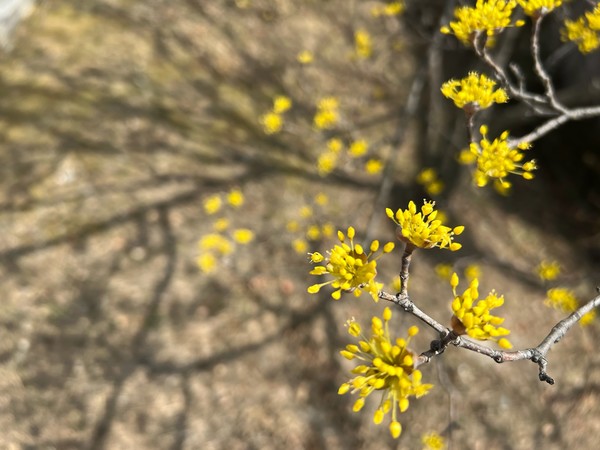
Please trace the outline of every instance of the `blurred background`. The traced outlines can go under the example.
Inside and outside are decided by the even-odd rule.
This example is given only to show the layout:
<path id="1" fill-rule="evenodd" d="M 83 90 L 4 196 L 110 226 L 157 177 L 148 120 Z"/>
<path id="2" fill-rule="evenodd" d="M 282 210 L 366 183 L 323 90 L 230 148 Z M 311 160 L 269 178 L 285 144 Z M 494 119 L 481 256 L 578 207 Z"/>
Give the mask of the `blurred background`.
<path id="1" fill-rule="evenodd" d="M 401 418 L 404 430 L 400 440 L 392 440 L 386 426 L 371 422 L 377 401 L 371 398 L 362 413 L 352 413 L 353 397 L 336 394 L 353 365 L 338 354 L 351 340 L 343 325 L 352 316 L 364 324 L 384 308 L 366 296 L 333 302 L 327 292 L 310 296 L 305 289 L 312 282 L 305 252 L 331 248 L 330 231 L 355 226 L 361 238 L 393 240 L 394 228 L 383 212 L 433 195 L 452 225 L 465 224 L 461 252 L 422 251 L 413 256 L 410 297 L 442 323 L 450 320 L 451 288 L 434 269 L 448 263 L 459 273 L 476 264 L 483 294 L 494 288 L 507 297 L 502 312 L 516 348 L 535 346 L 565 314 L 543 306 L 547 289 L 559 286 L 571 289 L 582 303 L 593 297 L 600 282 L 600 159 L 598 119 L 569 124 L 536 143 L 530 152 L 540 167 L 534 181 L 515 180 L 512 195 L 504 197 L 489 189 L 474 189 L 467 168 L 457 165 L 456 156 L 467 141 L 463 115 L 438 93 L 443 81 L 483 68 L 457 40 L 436 32 L 451 16 L 455 1 L 409 1 L 401 16 L 382 13 L 385 2 L 360 0 L 120 0 L 40 1 L 0 0 L 0 278 L 0 449 L 420 449 L 422 434 L 434 431 L 445 437 L 452 449 L 595 448 L 600 437 L 599 323 L 574 328 L 549 354 L 549 372 L 558 382 L 553 386 L 540 383 L 532 362 L 499 365 L 486 358 L 452 348 L 423 369 L 424 381 L 436 385 L 429 395 L 415 401 Z M 565 15 L 577 15 L 587 2 L 577 1 L 546 19 L 542 52 L 562 99 L 569 105 L 600 104 L 598 55 L 579 55 L 575 46 L 561 42 L 559 30 Z M 494 134 L 507 128 L 515 136 L 528 133 L 540 120 L 513 101 L 484 116 Z M 509 30 L 497 50 L 503 61 L 517 61 L 530 79 L 526 28 Z M 317 164 L 333 138 L 369 144 L 366 153 L 342 159 L 328 175 Z M 322 131 L 312 124 L 318 101 L 333 96 L 339 103 L 337 124 Z M 265 133 L 264 117 L 281 94 L 292 100 L 280 133 Z M 380 259 L 378 279 L 390 290 L 399 268 L 400 251 Z M 557 281 L 541 281 L 534 268 L 543 260 L 559 262 L 563 270 Z M 200 267 L 198 260 L 218 238 L 231 248 Z M 433 194 L 418 173 L 433 167 L 444 186 Z M 436 335 L 422 326 L 413 349 L 424 352 Z M 416 321 L 398 311 L 392 321 L 399 337 Z M 252 229 L 255 238 L 245 246 L 230 236 L 235 229 Z"/>

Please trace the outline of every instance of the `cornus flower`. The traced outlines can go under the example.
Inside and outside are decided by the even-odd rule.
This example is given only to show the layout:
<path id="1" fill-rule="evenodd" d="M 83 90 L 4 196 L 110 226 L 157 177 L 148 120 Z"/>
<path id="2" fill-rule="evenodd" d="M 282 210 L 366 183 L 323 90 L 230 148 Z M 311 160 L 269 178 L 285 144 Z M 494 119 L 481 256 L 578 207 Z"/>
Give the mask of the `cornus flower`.
<path id="1" fill-rule="evenodd" d="M 308 64 L 312 63 L 314 58 L 313 53 L 307 50 L 306 50 L 299 52 L 296 58 L 299 63 L 304 64 Z"/>
<path id="2" fill-rule="evenodd" d="M 600 38 L 598 34 L 600 30 L 600 4 L 598 4 L 593 11 L 584 13 L 586 14 L 575 21 L 565 20 L 565 27 L 562 31 L 562 39 L 566 41 L 571 41 L 577 44 L 579 51 L 585 54 L 593 51 L 600 47 Z"/>
<path id="3" fill-rule="evenodd" d="M 281 114 L 289 110 L 292 105 L 292 102 L 290 98 L 285 96 L 276 96 L 273 102 L 273 108 L 272 110 L 274 113 Z"/>
<path id="4" fill-rule="evenodd" d="M 365 164 L 365 171 L 370 174 L 373 175 L 380 173 L 383 169 L 383 162 L 377 159 L 369 159 Z"/>
<path id="5" fill-rule="evenodd" d="M 564 288 L 554 288 L 547 291 L 547 297 L 545 301 L 545 305 L 567 313 L 573 313 L 579 306 L 579 302 L 571 290 Z M 586 326 L 593 322 L 596 316 L 596 311 L 592 310 L 582 316 L 579 322 L 580 326 Z"/>
<path id="6" fill-rule="evenodd" d="M 579 303 L 574 294 L 571 290 L 563 288 L 554 288 L 547 291 L 547 297 L 545 301 L 545 305 L 565 312 L 572 312 L 576 310 Z"/>
<path id="7" fill-rule="evenodd" d="M 266 134 L 275 134 L 281 130 L 283 125 L 283 119 L 281 115 L 273 112 L 269 112 L 260 117 L 260 122 L 263 126 L 263 129 Z"/>
<path id="8" fill-rule="evenodd" d="M 422 436 L 421 442 L 422 442 L 424 450 L 441 450 L 445 448 L 445 442 L 443 438 L 438 434 L 434 432 L 430 432 Z"/>
<path id="9" fill-rule="evenodd" d="M 421 248 L 431 248 L 435 247 L 444 248 L 449 248 L 452 252 L 461 249 L 461 244 L 453 241 L 455 235 L 459 235 L 464 231 L 464 226 L 458 226 L 452 229 L 443 225 L 441 220 L 437 219 L 438 212 L 434 210 L 435 202 L 431 201 L 430 202 L 424 201 L 424 205 L 421 208 L 421 212 L 417 212 L 415 202 L 409 201 L 408 209 L 404 210 L 398 209 L 395 214 L 390 208 L 386 208 L 386 214 L 391 219 L 400 227 L 399 239 L 416 247 Z"/>
<path id="10" fill-rule="evenodd" d="M 491 46 L 494 41 L 494 36 L 507 27 L 512 26 L 521 26 L 525 23 L 521 21 L 512 22 L 511 16 L 513 11 L 516 6 L 516 1 L 512 0 L 477 0 L 475 7 L 470 7 L 466 6 L 455 8 L 454 15 L 457 20 L 441 28 L 441 32 L 445 34 L 453 34 L 462 42 L 466 45 L 473 45 L 475 38 L 481 33 L 485 33 L 488 37 L 486 45 Z"/>
<path id="11" fill-rule="evenodd" d="M 444 96 L 452 100 L 457 107 L 461 108 L 470 113 L 490 107 L 493 103 L 504 103 L 508 101 L 508 96 L 505 90 L 501 88 L 495 89 L 497 83 L 483 74 L 480 75 L 475 72 L 470 72 L 467 77 L 460 80 L 450 80 L 442 85 L 441 91 Z"/>
<path id="12" fill-rule="evenodd" d="M 394 341 L 390 337 L 388 323 L 392 316 L 390 308 L 386 307 L 383 313 L 382 320 L 378 317 L 373 317 L 371 323 L 372 336 L 368 338 L 362 333 L 361 326 L 354 319 L 347 321 L 348 333 L 359 340 L 358 345 L 350 344 L 340 354 L 350 360 L 358 359 L 363 363 L 351 370 L 356 376 L 340 386 L 338 393 L 342 395 L 348 392 L 358 393 L 359 397 L 354 404 L 353 411 L 358 412 L 363 408 L 366 397 L 376 391 L 381 393 L 379 406 L 374 415 L 374 423 L 379 424 L 383 421 L 385 415 L 391 411 L 391 422 L 389 426 L 390 432 L 395 439 L 401 435 L 402 427 L 398 420 L 398 412 L 402 413 L 406 411 L 409 406 L 409 397 L 419 398 L 427 394 L 434 385 L 421 383 L 422 373 L 414 368 L 415 356 L 413 352 L 408 349 L 409 340 L 418 333 L 418 329 L 415 325 L 408 329 L 408 339 L 399 338 Z"/>
<path id="13" fill-rule="evenodd" d="M 550 281 L 556 279 L 560 273 L 561 268 L 558 262 L 554 261 L 550 262 L 546 261 L 542 261 L 536 268 L 536 271 L 541 280 L 545 280 Z"/>
<path id="14" fill-rule="evenodd" d="M 360 58 L 366 59 L 370 57 L 372 53 L 372 49 L 371 38 L 368 32 L 364 30 L 359 30 L 354 33 L 355 43 L 355 49 L 356 55 Z"/>
<path id="15" fill-rule="evenodd" d="M 382 252 L 377 257 L 373 257 L 380 247 L 379 241 L 375 240 L 371 243 L 368 255 L 361 245 L 354 243 L 355 230 L 350 226 L 347 231 L 348 244 L 344 232 L 338 231 L 339 244 L 329 251 L 327 258 L 318 252 L 312 253 L 310 257 L 312 263 L 323 263 L 323 265 L 317 266 L 309 273 L 313 275 L 331 275 L 334 279 L 318 284 L 314 284 L 307 289 L 310 294 L 318 293 L 323 286 L 330 285 L 335 289 L 331 295 L 334 300 L 340 299 L 342 292 L 353 292 L 356 297 L 360 296 L 363 289 L 367 291 L 377 303 L 378 294 L 383 285 L 375 282 L 376 270 L 376 261 L 381 254 L 391 252 L 395 245 L 390 242 L 384 245 Z"/>
<path id="16" fill-rule="evenodd" d="M 538 17 L 546 14 L 550 12 L 556 8 L 562 5 L 562 0 L 516 0 L 523 9 L 526 15 L 531 16 Z"/>
<path id="17" fill-rule="evenodd" d="M 405 6 L 403 1 L 395 1 L 384 5 L 380 5 L 376 6 L 371 9 L 371 13 L 374 17 L 385 16 L 393 16 L 401 14 L 404 10 Z"/>
<path id="18" fill-rule="evenodd" d="M 425 189 L 429 195 L 434 196 L 440 194 L 444 188 L 444 184 L 438 177 L 437 171 L 433 168 L 424 168 L 417 176 L 417 183 L 421 184 Z"/>
<path id="19" fill-rule="evenodd" d="M 457 274 L 453 272 L 450 283 L 455 298 L 452 303 L 453 314 L 451 323 L 453 331 L 458 335 L 462 335 L 466 334 L 475 339 L 480 340 L 492 340 L 497 341 L 502 348 L 509 349 L 513 347 L 507 339 L 501 337 L 510 334 L 509 330 L 500 326 L 504 321 L 504 319 L 491 314 L 490 311 L 503 305 L 505 297 L 496 295 L 495 291 L 491 291 L 486 298 L 480 300 L 478 290 L 479 281 L 476 278 L 472 280 L 469 287 L 464 291 L 462 295 L 457 294 L 456 289 L 459 283 L 459 279 Z"/>
<path id="20" fill-rule="evenodd" d="M 530 161 L 520 164 L 524 157 L 522 151 L 530 148 L 530 143 L 520 142 L 516 147 L 512 147 L 509 143 L 508 138 L 509 136 L 508 131 L 504 131 L 500 136 L 491 142 L 487 139 L 488 127 L 484 125 L 479 128 L 482 135 L 482 139 L 479 144 L 474 142 L 470 144 L 469 148 L 462 151 L 459 156 L 459 161 L 463 164 L 471 164 L 475 163 L 476 167 L 473 173 L 474 182 L 480 187 L 485 187 L 492 178 L 497 188 L 509 189 L 512 185 L 505 180 L 509 173 L 520 175 L 527 180 L 531 180 L 534 176 L 532 172 L 537 169 L 534 159 Z"/>
<path id="21" fill-rule="evenodd" d="M 333 97 L 327 97 L 319 101 L 317 105 L 317 111 L 314 117 L 313 121 L 316 128 L 321 129 L 330 129 L 337 123 L 338 119 L 338 101 Z"/>

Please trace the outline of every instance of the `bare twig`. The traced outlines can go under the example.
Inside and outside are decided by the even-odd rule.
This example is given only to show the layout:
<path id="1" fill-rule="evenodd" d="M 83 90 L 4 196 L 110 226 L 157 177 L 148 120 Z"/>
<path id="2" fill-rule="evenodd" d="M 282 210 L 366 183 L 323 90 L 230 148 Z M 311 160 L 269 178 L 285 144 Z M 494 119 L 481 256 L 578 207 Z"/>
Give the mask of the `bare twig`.
<path id="1" fill-rule="evenodd" d="M 521 350 L 511 351 L 496 350 L 476 343 L 462 336 L 458 336 L 449 328 L 445 327 L 420 309 L 409 299 L 408 295 L 393 295 L 383 291 L 379 293 L 379 298 L 392 302 L 419 319 L 432 328 L 439 334 L 440 338 L 432 342 L 429 350 L 420 355 L 415 363 L 415 367 L 429 362 L 434 357 L 444 352 L 449 344 L 490 357 L 498 363 L 526 360 L 530 360 L 539 366 L 539 379 L 553 385 L 555 380 L 548 375 L 546 370 L 547 364 L 546 356 L 551 347 L 555 344 L 579 321 L 581 317 L 600 305 L 600 294 L 578 309 L 566 318 L 557 323 L 538 346 Z"/>

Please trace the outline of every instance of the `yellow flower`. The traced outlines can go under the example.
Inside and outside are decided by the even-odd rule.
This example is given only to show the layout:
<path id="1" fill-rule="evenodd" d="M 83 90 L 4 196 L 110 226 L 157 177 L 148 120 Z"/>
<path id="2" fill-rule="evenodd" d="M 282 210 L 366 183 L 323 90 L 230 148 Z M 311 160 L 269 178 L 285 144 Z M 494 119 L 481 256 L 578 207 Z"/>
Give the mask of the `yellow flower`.
<path id="1" fill-rule="evenodd" d="M 233 249 L 231 242 L 226 238 L 219 234 L 215 233 L 210 233 L 203 236 L 198 243 L 199 247 L 202 251 L 216 251 L 221 254 L 224 255 L 231 253 Z"/>
<path id="2" fill-rule="evenodd" d="M 222 205 L 222 201 L 220 197 L 220 196 L 215 194 L 205 199 L 203 203 L 204 208 L 206 213 L 210 215 L 214 214 L 220 210 Z"/>
<path id="3" fill-rule="evenodd" d="M 383 163 L 381 160 L 375 159 L 369 159 L 365 164 L 365 171 L 370 174 L 373 175 L 380 173 L 383 169 Z"/>
<path id="4" fill-rule="evenodd" d="M 245 199 L 243 193 L 238 189 L 233 189 L 228 193 L 227 197 L 227 201 L 231 206 L 236 207 L 243 205 Z"/>
<path id="5" fill-rule="evenodd" d="M 355 49 L 356 55 L 360 58 L 365 59 L 370 57 L 372 53 L 372 48 L 371 37 L 366 30 L 361 29 L 356 31 L 354 35 L 355 43 Z"/>
<path id="6" fill-rule="evenodd" d="M 356 376 L 340 386 L 338 393 L 342 395 L 348 392 L 358 393 L 359 397 L 354 404 L 353 411 L 357 412 L 364 406 L 365 398 L 377 390 L 381 395 L 378 408 L 373 417 L 375 423 L 380 425 L 386 414 L 391 413 L 390 432 L 395 439 L 401 434 L 402 428 L 398 420 L 398 413 L 403 413 L 409 408 L 409 397 L 419 398 L 427 394 L 434 385 L 421 383 L 422 373 L 414 368 L 415 354 L 408 348 L 411 338 L 419 332 L 416 326 L 409 327 L 406 339 L 400 338 L 392 340 L 390 336 L 388 323 L 392 316 L 390 308 L 386 307 L 381 318 L 373 317 L 371 323 L 372 335 L 367 338 L 362 332 L 360 325 L 354 319 L 347 321 L 348 333 L 359 340 L 358 345 L 350 344 L 340 353 L 348 360 L 358 359 L 362 363 L 351 371 Z"/>
<path id="7" fill-rule="evenodd" d="M 488 108 L 495 103 L 504 103 L 508 101 L 508 96 L 505 90 L 501 88 L 495 89 L 496 82 L 482 74 L 480 75 L 475 72 L 470 72 L 467 77 L 460 80 L 450 80 L 443 84 L 441 88 L 442 94 L 447 98 L 453 100 L 456 106 L 470 112 L 475 112 L 479 110 Z"/>
<path id="8" fill-rule="evenodd" d="M 273 105 L 273 109 L 272 111 L 277 114 L 281 114 L 289 110 L 292 105 L 292 102 L 290 98 L 286 96 L 277 96 L 274 100 Z"/>
<path id="9" fill-rule="evenodd" d="M 541 280 L 545 280 L 550 281 L 556 279 L 560 273 L 561 269 L 559 263 L 555 261 L 547 262 L 549 261 L 543 261 L 536 267 L 536 271 Z"/>
<path id="10" fill-rule="evenodd" d="M 307 50 L 304 50 L 298 53 L 296 58 L 299 63 L 304 64 L 309 64 L 313 62 L 314 58 L 314 57 L 313 53 Z"/>
<path id="11" fill-rule="evenodd" d="M 434 432 L 430 432 L 422 436 L 421 441 L 423 445 L 423 450 L 443 450 L 445 447 L 445 442 L 443 438 L 438 434 Z"/>
<path id="12" fill-rule="evenodd" d="M 321 231 L 324 237 L 328 238 L 329 237 L 333 236 L 334 232 L 334 227 L 332 223 L 328 222 L 322 226 L 322 227 Z"/>
<path id="13" fill-rule="evenodd" d="M 274 134 L 278 132 L 282 129 L 283 124 L 283 120 L 282 116 L 278 114 L 273 112 L 269 112 L 260 117 L 260 122 L 263 126 L 263 129 L 266 134 Z"/>
<path id="14" fill-rule="evenodd" d="M 213 225 L 213 229 L 216 231 L 221 232 L 225 230 L 229 227 L 229 220 L 225 218 L 219 218 L 219 219 L 215 221 Z"/>
<path id="15" fill-rule="evenodd" d="M 311 285 L 307 291 L 312 294 L 317 293 L 324 286 L 330 284 L 335 289 L 331 296 L 335 300 L 340 299 L 342 292 L 353 292 L 356 297 L 360 296 L 363 289 L 367 291 L 377 303 L 378 294 L 383 285 L 375 282 L 376 270 L 376 261 L 382 254 L 391 252 L 394 247 L 394 243 L 387 243 L 383 248 L 382 253 L 374 257 L 379 248 L 379 241 L 375 240 L 371 243 L 368 255 L 361 245 L 354 243 L 355 229 L 349 226 L 347 233 L 349 245 L 346 241 L 346 237 L 343 232 L 338 231 L 339 245 L 335 245 L 333 249 L 328 252 L 329 256 L 326 260 L 320 253 L 313 253 L 310 260 L 314 263 L 323 262 L 324 265 L 316 266 L 310 273 L 318 276 L 327 274 L 332 275 L 333 279 L 323 283 Z"/>
<path id="16" fill-rule="evenodd" d="M 343 143 L 341 139 L 337 138 L 332 138 L 327 141 L 327 147 L 330 152 L 334 153 L 339 154 L 343 148 Z"/>
<path id="17" fill-rule="evenodd" d="M 319 101 L 317 105 L 317 110 L 313 120 L 315 127 L 319 129 L 330 129 L 337 123 L 338 119 L 338 101 L 333 97 L 327 97 Z"/>
<path id="18" fill-rule="evenodd" d="M 367 153 L 368 149 L 368 143 L 364 140 L 360 139 L 362 140 L 353 141 L 348 150 L 349 155 L 354 158 L 360 157 L 366 153 Z"/>
<path id="19" fill-rule="evenodd" d="M 372 16 L 376 17 L 383 16 L 395 16 L 400 14 L 405 10 L 405 6 L 403 1 L 396 1 L 383 5 L 378 5 L 372 8 L 371 11 Z"/>
<path id="20" fill-rule="evenodd" d="M 198 257 L 197 262 L 198 266 L 201 271 L 205 273 L 209 273 L 213 272 L 216 267 L 217 263 L 215 256 L 211 253 L 203 253 Z"/>
<path id="21" fill-rule="evenodd" d="M 327 195 L 321 192 L 317 194 L 314 199 L 315 203 L 321 206 L 323 206 L 327 205 L 329 200 Z"/>
<path id="22" fill-rule="evenodd" d="M 254 238 L 254 232 L 249 229 L 242 228 L 234 230 L 233 235 L 233 239 L 238 243 L 243 244 L 247 244 L 253 240 Z"/>
<path id="23" fill-rule="evenodd" d="M 516 0 L 519 4 L 524 10 L 525 14 L 529 16 L 537 16 L 544 15 L 550 12 L 556 8 L 562 5 L 562 0 Z"/>
<path id="24" fill-rule="evenodd" d="M 455 235 L 459 235 L 464 231 L 464 226 L 459 226 L 452 229 L 443 225 L 441 221 L 436 219 L 438 211 L 434 210 L 435 202 L 425 202 L 418 214 L 414 201 L 409 201 L 408 209 L 404 210 L 398 209 L 395 214 L 390 208 L 386 208 L 386 214 L 391 219 L 400 227 L 400 233 L 399 238 L 403 241 L 420 248 L 431 248 L 435 247 L 444 248 L 448 248 L 452 251 L 460 250 L 461 244 L 452 241 Z"/>
<path id="25" fill-rule="evenodd" d="M 451 264 L 437 264 L 434 269 L 436 273 L 437 276 L 443 280 L 449 281 L 453 272 L 453 268 Z"/>
<path id="26" fill-rule="evenodd" d="M 584 13 L 586 14 L 574 21 L 569 20 L 565 20 L 565 28 L 561 32 L 563 41 L 571 41 L 577 44 L 579 51 L 585 54 L 593 51 L 600 47 L 600 39 L 598 33 L 600 29 L 600 5 L 597 5 L 593 11 Z"/>
<path id="27" fill-rule="evenodd" d="M 589 325 L 595 320 L 596 316 L 596 310 L 591 310 L 591 311 L 583 315 L 580 320 L 579 323 L 582 327 Z"/>
<path id="28" fill-rule="evenodd" d="M 485 33 L 488 37 L 486 45 L 491 46 L 494 42 L 494 36 L 500 32 L 505 28 L 511 26 L 521 26 L 525 23 L 522 21 L 512 22 L 512 13 L 516 5 L 516 0 L 477 0 L 475 7 L 470 7 L 466 6 L 455 8 L 454 15 L 457 20 L 441 28 L 441 32 L 445 34 L 453 34 L 462 42 L 466 45 L 472 45 L 475 38 L 478 33 Z"/>
<path id="29" fill-rule="evenodd" d="M 469 280 L 472 280 L 480 277 L 481 275 L 481 270 L 479 266 L 475 264 L 471 264 L 465 268 L 464 273 L 465 277 Z"/>
<path id="30" fill-rule="evenodd" d="M 504 321 L 504 319 L 491 314 L 490 311 L 503 305 L 504 301 L 504 296 L 499 296 L 492 290 L 486 298 L 479 300 L 478 286 L 480 284 L 476 278 L 472 280 L 469 287 L 464 291 L 462 295 L 457 294 L 456 289 L 459 283 L 458 275 L 453 272 L 450 282 L 454 296 L 452 304 L 452 310 L 454 314 L 452 317 L 452 328 L 455 333 L 459 335 L 466 334 L 475 339 L 480 340 L 492 340 L 497 341 L 500 346 L 507 349 L 512 348 L 512 344 L 506 339 L 501 337 L 510 334 L 509 330 L 500 326 Z"/>
<path id="31" fill-rule="evenodd" d="M 299 214 L 301 217 L 306 219 L 312 217 L 314 213 L 312 207 L 305 205 L 306 206 L 302 206 L 299 211 Z"/>
<path id="32" fill-rule="evenodd" d="M 299 224 L 297 220 L 291 220 L 287 222 L 286 227 L 287 231 L 292 232 L 297 232 L 299 229 Z"/>
<path id="33" fill-rule="evenodd" d="M 297 239 L 292 242 L 292 245 L 295 251 L 300 254 L 304 254 L 307 252 L 308 248 L 308 244 L 305 240 L 301 239 Z"/>
<path id="34" fill-rule="evenodd" d="M 547 290 L 547 297 L 545 301 L 545 305 L 561 311 L 570 313 L 574 311 L 578 308 L 579 303 L 573 292 L 571 290 L 564 288 L 555 288 Z"/>
<path id="35" fill-rule="evenodd" d="M 315 241 L 321 237 L 321 230 L 319 226 L 315 225 L 310 225 L 312 226 L 309 226 L 306 233 L 306 237 L 311 241 Z"/>
<path id="36" fill-rule="evenodd" d="M 334 153 L 330 152 L 327 152 L 320 155 L 317 161 L 317 168 L 318 174 L 322 177 L 332 172 L 335 168 L 338 160 L 338 156 Z"/>
<path id="37" fill-rule="evenodd" d="M 534 176 L 532 172 L 537 169 L 535 159 L 521 164 L 524 157 L 523 150 L 526 150 L 531 146 L 527 143 L 519 143 L 516 147 L 512 147 L 509 143 L 508 138 L 508 131 L 504 131 L 498 138 L 491 142 L 487 138 L 488 127 L 484 125 L 479 128 L 482 135 L 482 139 L 479 144 L 475 143 L 471 143 L 469 148 L 462 151 L 459 156 L 459 161 L 463 164 L 468 164 L 477 163 L 473 173 L 473 179 L 477 186 L 481 187 L 486 186 L 490 179 L 494 179 L 494 183 L 499 185 L 506 189 L 510 188 L 511 184 L 505 180 L 509 173 L 520 175 L 527 180 L 531 180 Z"/>
<path id="38" fill-rule="evenodd" d="M 443 191 L 444 187 L 444 183 L 438 179 L 437 171 L 433 168 L 424 168 L 417 176 L 417 183 L 422 184 L 429 195 L 434 196 L 439 194 Z"/>

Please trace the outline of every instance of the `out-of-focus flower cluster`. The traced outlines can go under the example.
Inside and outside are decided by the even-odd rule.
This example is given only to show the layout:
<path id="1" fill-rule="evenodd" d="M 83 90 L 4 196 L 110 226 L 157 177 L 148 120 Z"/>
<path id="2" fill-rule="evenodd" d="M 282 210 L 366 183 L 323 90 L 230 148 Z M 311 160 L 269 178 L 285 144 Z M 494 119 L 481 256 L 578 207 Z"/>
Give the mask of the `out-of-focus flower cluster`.
<path id="1" fill-rule="evenodd" d="M 379 405 L 373 417 L 374 423 L 379 424 L 383 421 L 385 415 L 391 412 L 391 421 L 389 428 L 391 434 L 395 439 L 401 435 L 402 427 L 398 419 L 398 413 L 403 413 L 409 408 L 409 397 L 419 398 L 427 394 L 434 385 L 422 383 L 422 373 L 414 367 L 415 361 L 415 356 L 408 346 L 412 337 L 418 333 L 418 329 L 415 325 L 408 329 L 407 338 L 398 338 L 393 341 L 390 335 L 388 323 L 392 316 L 391 308 L 385 307 L 382 318 L 373 317 L 371 323 L 371 337 L 366 337 L 363 333 L 360 324 L 353 319 L 347 322 L 349 335 L 359 339 L 358 344 L 349 344 L 340 354 L 350 360 L 359 360 L 361 364 L 353 369 L 352 373 L 356 376 L 340 386 L 338 394 L 358 393 L 359 397 L 354 404 L 353 410 L 357 412 L 361 410 L 365 403 L 365 398 L 377 391 L 381 394 Z"/>
<path id="2" fill-rule="evenodd" d="M 347 146 L 342 139 L 335 137 L 328 140 L 325 149 L 319 156 L 317 162 L 317 169 L 320 176 L 325 176 L 332 172 L 337 167 L 342 165 L 348 166 L 351 161 L 362 161 L 364 165 L 364 170 L 369 174 L 379 174 L 383 168 L 383 163 L 379 158 L 369 157 L 369 147 L 368 142 L 364 139 L 358 139 L 350 142 Z"/>
<path id="3" fill-rule="evenodd" d="M 349 227 L 345 236 L 342 231 L 338 231 L 338 239 L 340 243 L 327 252 L 327 257 L 317 252 L 311 254 L 311 262 L 318 264 L 310 273 L 317 276 L 328 275 L 333 278 L 325 282 L 312 285 L 307 289 L 310 294 L 318 293 L 323 286 L 330 285 L 334 290 L 330 296 L 335 300 L 340 299 L 343 292 L 352 292 L 356 297 L 360 296 L 363 290 L 367 291 L 377 303 L 378 299 L 378 293 L 384 285 L 375 281 L 377 260 L 382 254 L 392 252 L 394 244 L 389 242 L 384 245 L 381 252 L 379 241 L 375 240 L 370 244 L 368 254 L 360 244 L 354 244 L 355 231 L 353 227 Z"/>
<path id="4" fill-rule="evenodd" d="M 517 0 L 518 3 L 524 11 L 526 15 L 534 17 L 538 17 L 544 15 L 561 6 L 563 2 L 562 0 Z"/>
<path id="5" fill-rule="evenodd" d="M 285 96 L 278 96 L 274 98 L 271 110 L 260 117 L 260 121 L 266 134 L 276 134 L 283 128 L 284 122 L 283 114 L 291 108 L 292 102 L 290 98 Z"/>
<path id="6" fill-rule="evenodd" d="M 325 193 L 321 192 L 314 196 L 311 202 L 300 207 L 295 217 L 287 221 L 286 226 L 286 230 L 293 235 L 290 240 L 295 251 L 300 254 L 305 255 L 308 251 L 310 243 L 333 237 L 336 231 L 334 225 L 329 221 L 323 218 L 327 216 L 326 208 L 329 204 L 329 198 Z"/>
<path id="7" fill-rule="evenodd" d="M 203 273 L 212 273 L 218 266 L 220 260 L 229 255 L 234 251 L 236 244 L 245 245 L 251 242 L 254 238 L 254 232 L 246 228 L 232 228 L 230 218 L 223 214 L 213 221 L 213 231 L 202 236 L 198 241 L 199 253 L 197 260 L 198 266 Z M 229 193 L 211 195 L 204 200 L 203 205 L 205 212 L 209 215 L 216 215 L 228 208 L 236 209 L 242 206 L 244 202 L 244 194 L 238 189 L 232 189 Z"/>
<path id="8" fill-rule="evenodd" d="M 429 167 L 422 170 L 417 176 L 416 180 L 419 184 L 423 186 L 426 192 L 432 197 L 438 195 L 443 191 L 445 186 L 442 180 L 440 180 L 437 170 L 433 168 Z"/>
<path id="9" fill-rule="evenodd" d="M 401 14 L 404 10 L 405 6 L 403 1 L 394 1 L 391 2 L 374 6 L 371 10 L 371 14 L 373 17 L 388 16 L 396 16 Z"/>
<path id="10" fill-rule="evenodd" d="M 545 305 L 566 313 L 571 313 L 579 308 L 580 304 L 573 291 L 565 288 L 558 287 L 547 290 L 547 297 L 545 301 Z M 596 316 L 596 311 L 595 309 L 582 316 L 579 322 L 580 326 L 586 326 L 593 322 Z"/>
<path id="11" fill-rule="evenodd" d="M 569 20 L 565 20 L 565 26 L 562 32 L 562 40 L 574 42 L 577 46 L 580 52 L 586 54 L 596 50 L 600 45 L 600 3 L 597 3 L 593 11 L 586 12 L 584 15 L 573 21 Z"/>
<path id="12" fill-rule="evenodd" d="M 507 193 L 512 185 L 506 179 L 509 174 L 521 175 L 526 181 L 534 178 L 533 172 L 537 167 L 534 159 L 521 164 L 524 157 L 523 151 L 529 149 L 530 145 L 524 142 L 519 143 L 515 146 L 508 141 L 508 131 L 504 131 L 499 137 L 491 141 L 487 139 L 488 127 L 482 124 L 480 131 L 482 138 L 479 143 L 472 142 L 469 147 L 460 153 L 459 160 L 462 164 L 475 164 L 473 178 L 476 185 L 480 187 L 486 186 L 490 180 L 494 180 L 494 187 L 501 193 Z"/>
<path id="13" fill-rule="evenodd" d="M 459 295 L 456 290 L 459 283 L 459 279 L 457 274 L 453 273 L 450 282 L 454 296 L 452 304 L 452 310 L 454 314 L 452 318 L 452 327 L 454 332 L 459 335 L 466 334 L 475 339 L 480 340 L 492 340 L 497 341 L 502 348 L 511 349 L 512 345 L 507 339 L 502 337 L 511 334 L 509 330 L 500 326 L 504 321 L 504 319 L 491 314 L 491 310 L 502 306 L 504 302 L 504 297 L 497 295 L 495 291 L 491 291 L 485 299 L 479 299 L 479 294 L 478 290 L 479 282 L 476 277 L 471 281 L 469 286 L 463 293 Z"/>
<path id="14" fill-rule="evenodd" d="M 416 247 L 425 249 L 434 247 L 445 248 L 455 251 L 461 249 L 461 244 L 454 242 L 454 235 L 460 235 L 463 231 L 465 226 L 458 226 L 453 229 L 442 224 L 442 221 L 437 218 L 438 213 L 434 208 L 435 202 L 429 201 L 425 201 L 419 213 L 414 202 L 410 201 L 407 210 L 398 209 L 395 214 L 390 208 L 385 209 L 387 216 L 395 222 L 400 227 L 398 235 L 399 239 Z"/>

